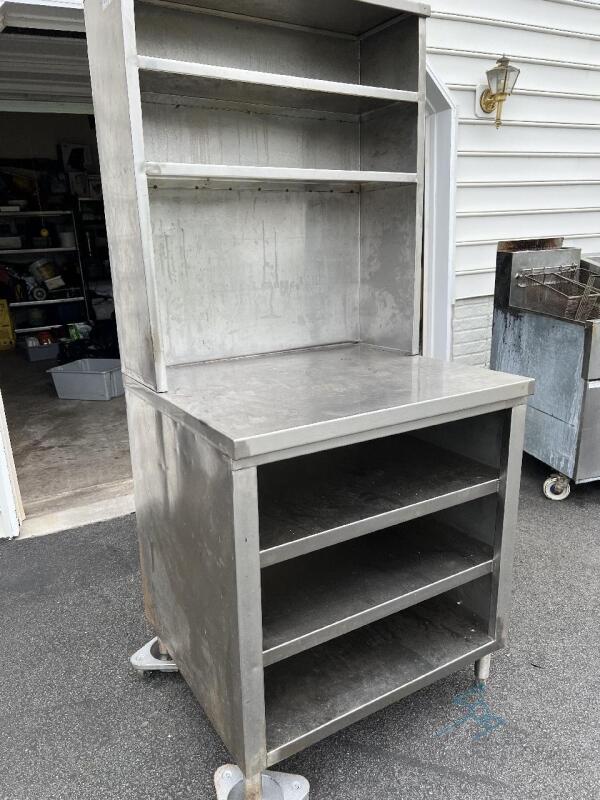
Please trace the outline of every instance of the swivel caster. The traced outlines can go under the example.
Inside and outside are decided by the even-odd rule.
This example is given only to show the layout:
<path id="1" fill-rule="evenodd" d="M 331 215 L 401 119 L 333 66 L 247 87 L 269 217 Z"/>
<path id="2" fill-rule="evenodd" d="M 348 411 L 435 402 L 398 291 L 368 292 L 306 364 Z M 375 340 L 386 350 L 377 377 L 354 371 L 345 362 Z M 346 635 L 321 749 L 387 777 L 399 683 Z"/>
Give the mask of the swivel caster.
<path id="1" fill-rule="evenodd" d="M 250 780 L 246 780 L 241 770 L 236 765 L 225 765 L 216 771 L 214 778 L 217 800 L 272 800 L 308 800 L 310 787 L 309 782 L 302 776 L 280 772 L 266 771 Z"/>
<path id="2" fill-rule="evenodd" d="M 546 498 L 555 501 L 561 501 L 566 499 L 570 494 L 571 488 L 570 483 L 570 479 L 566 476 L 559 473 L 555 473 L 546 479 L 543 485 L 543 492 Z"/>
<path id="3" fill-rule="evenodd" d="M 147 672 L 157 671 L 162 672 L 178 672 L 177 664 L 173 660 L 164 646 L 157 636 L 130 657 L 130 662 L 133 668 L 142 675 Z"/>

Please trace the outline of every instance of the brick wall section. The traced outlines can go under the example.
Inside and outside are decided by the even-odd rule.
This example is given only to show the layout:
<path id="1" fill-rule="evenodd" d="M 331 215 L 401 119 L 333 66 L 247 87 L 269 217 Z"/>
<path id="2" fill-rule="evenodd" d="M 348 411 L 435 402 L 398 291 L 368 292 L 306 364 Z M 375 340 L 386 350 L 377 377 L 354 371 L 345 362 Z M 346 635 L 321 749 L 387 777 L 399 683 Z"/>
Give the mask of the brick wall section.
<path id="1" fill-rule="evenodd" d="M 486 297 L 462 299 L 456 302 L 454 309 L 453 330 L 453 356 L 454 360 L 474 365 L 488 367 L 490 358 L 492 327 L 493 299 Z"/>

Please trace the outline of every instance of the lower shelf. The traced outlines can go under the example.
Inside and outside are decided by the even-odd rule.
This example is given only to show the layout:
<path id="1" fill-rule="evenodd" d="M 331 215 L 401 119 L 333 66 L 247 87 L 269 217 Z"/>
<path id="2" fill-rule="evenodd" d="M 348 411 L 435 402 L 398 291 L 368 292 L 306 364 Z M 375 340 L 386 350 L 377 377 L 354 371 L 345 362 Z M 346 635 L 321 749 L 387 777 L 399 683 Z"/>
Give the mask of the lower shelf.
<path id="1" fill-rule="evenodd" d="M 451 593 L 433 599 L 274 665 L 265 668 L 268 760 L 270 766 L 298 752 L 313 743 L 429 684 L 496 649 L 496 645 L 482 620 L 467 611 Z"/>

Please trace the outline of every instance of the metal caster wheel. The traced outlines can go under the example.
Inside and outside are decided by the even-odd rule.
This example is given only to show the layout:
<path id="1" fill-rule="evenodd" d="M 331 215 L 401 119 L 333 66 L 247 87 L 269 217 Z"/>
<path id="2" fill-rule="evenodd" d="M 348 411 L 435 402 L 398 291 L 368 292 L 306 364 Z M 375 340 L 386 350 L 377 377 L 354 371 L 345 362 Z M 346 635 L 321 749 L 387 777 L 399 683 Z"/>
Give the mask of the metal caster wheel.
<path id="1" fill-rule="evenodd" d="M 543 485 L 543 491 L 546 498 L 555 501 L 560 501 L 565 500 L 570 494 L 571 489 L 569 477 L 559 474 L 554 474 L 547 478 Z"/>
<path id="2" fill-rule="evenodd" d="M 157 636 L 130 657 L 130 663 L 135 670 L 142 675 L 152 672 L 177 672 L 178 668 L 176 664 L 170 657 L 166 649 L 162 647 Z"/>

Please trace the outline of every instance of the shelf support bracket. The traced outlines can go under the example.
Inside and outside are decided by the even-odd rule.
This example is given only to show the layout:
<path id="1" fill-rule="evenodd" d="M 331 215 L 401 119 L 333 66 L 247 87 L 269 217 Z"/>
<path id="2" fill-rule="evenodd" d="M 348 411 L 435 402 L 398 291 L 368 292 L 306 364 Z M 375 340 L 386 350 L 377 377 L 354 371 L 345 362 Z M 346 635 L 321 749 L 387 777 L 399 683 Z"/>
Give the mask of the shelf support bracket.
<path id="1" fill-rule="evenodd" d="M 309 782 L 302 776 L 280 772 L 266 771 L 260 774 L 260 786 L 258 786 L 258 777 L 247 780 L 239 767 L 230 764 L 220 767 L 215 773 L 214 780 L 217 800 L 308 800 L 310 787 Z"/>
<path id="2" fill-rule="evenodd" d="M 171 657 L 167 649 L 159 639 L 155 637 L 133 654 L 130 658 L 130 663 L 135 670 L 141 673 L 154 671 L 165 672 L 178 672 L 178 668 L 175 662 Z"/>

